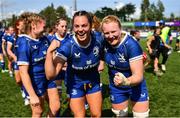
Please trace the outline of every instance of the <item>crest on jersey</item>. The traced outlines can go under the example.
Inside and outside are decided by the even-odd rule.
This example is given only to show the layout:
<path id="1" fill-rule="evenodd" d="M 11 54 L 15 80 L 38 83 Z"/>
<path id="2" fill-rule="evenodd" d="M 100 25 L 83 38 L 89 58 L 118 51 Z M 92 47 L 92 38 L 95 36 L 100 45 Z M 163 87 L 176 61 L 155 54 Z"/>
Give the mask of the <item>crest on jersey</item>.
<path id="1" fill-rule="evenodd" d="M 78 53 L 74 53 L 75 57 L 76 58 L 80 58 L 80 52 Z"/>
<path id="2" fill-rule="evenodd" d="M 112 60 L 110 61 L 111 65 L 115 65 L 115 61 Z"/>
<path id="3" fill-rule="evenodd" d="M 120 54 L 119 52 L 119 57 L 118 58 L 120 62 L 126 62 L 126 58 L 125 60 L 124 54 Z"/>
<path id="4" fill-rule="evenodd" d="M 96 45 L 93 50 L 93 54 L 96 56 L 98 56 L 99 52 L 99 49 Z"/>
<path id="5" fill-rule="evenodd" d="M 92 60 L 87 60 L 86 63 L 88 65 L 90 65 L 92 62 Z"/>

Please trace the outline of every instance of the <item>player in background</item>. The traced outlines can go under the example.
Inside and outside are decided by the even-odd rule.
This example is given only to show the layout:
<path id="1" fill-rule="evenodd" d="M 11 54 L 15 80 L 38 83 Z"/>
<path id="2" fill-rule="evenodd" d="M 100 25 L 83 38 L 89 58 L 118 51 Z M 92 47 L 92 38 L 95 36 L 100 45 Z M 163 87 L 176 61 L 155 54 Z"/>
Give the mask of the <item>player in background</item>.
<path id="1" fill-rule="evenodd" d="M 165 21 L 164 20 L 160 20 L 159 23 L 159 27 L 161 28 L 161 32 L 160 36 L 162 40 L 161 39 L 160 50 L 160 54 L 162 54 L 162 60 L 161 67 L 162 71 L 164 71 L 165 73 L 166 69 L 166 65 L 165 65 L 168 59 L 169 55 L 170 53 L 171 55 L 172 49 L 172 48 L 169 44 L 169 39 L 170 41 L 172 37 L 171 32 L 171 31 L 170 27 L 165 25 Z"/>
<path id="2" fill-rule="evenodd" d="M 160 70 L 158 66 L 159 62 L 160 48 L 161 36 L 160 38 L 161 30 L 160 28 L 156 28 L 153 35 L 152 36 L 148 38 L 147 44 L 148 50 L 151 60 L 153 63 L 154 71 L 155 75 L 160 76 L 164 75 L 163 74 Z"/>
<path id="3" fill-rule="evenodd" d="M 4 56 L 2 48 L 2 39 L 5 32 L 1 22 L 0 23 L 0 63 L 1 71 L 2 73 L 6 72 L 5 67 L 5 63 Z"/>
<path id="4" fill-rule="evenodd" d="M 3 53 L 7 58 L 8 66 L 9 76 L 12 77 L 13 77 L 13 72 L 12 63 L 12 59 L 7 53 L 7 44 L 8 40 L 10 40 L 14 39 L 14 28 L 11 26 L 9 26 L 7 30 L 4 34 L 2 41 L 2 47 Z"/>

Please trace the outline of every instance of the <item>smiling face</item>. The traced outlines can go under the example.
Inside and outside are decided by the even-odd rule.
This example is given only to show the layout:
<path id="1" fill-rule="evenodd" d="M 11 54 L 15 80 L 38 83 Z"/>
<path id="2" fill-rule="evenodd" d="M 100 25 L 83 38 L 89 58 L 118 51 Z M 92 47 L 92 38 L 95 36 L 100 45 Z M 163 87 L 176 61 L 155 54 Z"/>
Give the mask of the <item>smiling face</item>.
<path id="1" fill-rule="evenodd" d="M 104 35 L 105 38 L 110 45 L 115 46 L 119 44 L 120 40 L 121 33 L 121 29 L 120 29 L 118 24 L 115 22 L 110 22 L 108 23 L 104 23 L 102 26 L 102 28 Z"/>
<path id="2" fill-rule="evenodd" d="M 117 46 L 121 41 L 121 24 L 118 18 L 118 17 L 112 15 L 108 15 L 110 16 L 107 16 L 102 20 L 101 27 L 103 33 L 105 38 L 110 45 L 113 46 Z"/>
<path id="3" fill-rule="evenodd" d="M 87 17 L 85 16 L 76 16 L 74 19 L 73 29 L 76 35 L 76 37 L 79 43 L 80 42 L 87 42 L 85 41 L 89 40 L 90 36 L 90 30 L 91 32 L 90 23 L 88 21 Z"/>

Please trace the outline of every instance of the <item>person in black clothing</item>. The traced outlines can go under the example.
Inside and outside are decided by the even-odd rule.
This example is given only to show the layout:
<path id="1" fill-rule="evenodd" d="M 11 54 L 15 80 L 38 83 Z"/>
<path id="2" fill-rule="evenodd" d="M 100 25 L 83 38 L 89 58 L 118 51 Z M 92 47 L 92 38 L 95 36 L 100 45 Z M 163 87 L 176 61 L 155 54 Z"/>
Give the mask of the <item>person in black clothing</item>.
<path id="1" fill-rule="evenodd" d="M 159 70 L 158 63 L 160 52 L 159 53 L 160 45 L 161 38 L 160 36 L 161 30 L 160 28 L 156 28 L 153 35 L 152 36 L 148 38 L 147 45 L 149 53 L 151 60 L 153 60 L 154 64 L 153 63 L 154 69 L 154 73 L 158 76 L 162 76 L 163 73 Z"/>

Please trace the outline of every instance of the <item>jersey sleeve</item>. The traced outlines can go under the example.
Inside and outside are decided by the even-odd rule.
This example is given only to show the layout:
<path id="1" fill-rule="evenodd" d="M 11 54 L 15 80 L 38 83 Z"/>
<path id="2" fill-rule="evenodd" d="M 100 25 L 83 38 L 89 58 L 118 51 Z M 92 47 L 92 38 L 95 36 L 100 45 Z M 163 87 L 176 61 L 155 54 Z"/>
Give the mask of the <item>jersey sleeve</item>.
<path id="1" fill-rule="evenodd" d="M 138 42 L 132 39 L 128 41 L 126 46 L 127 48 L 127 53 L 129 58 L 129 62 L 135 61 L 143 58 L 142 54 L 143 54 L 142 48 L 140 46 Z"/>
<path id="2" fill-rule="evenodd" d="M 11 44 L 12 46 L 14 42 L 14 41 L 13 37 L 9 36 L 7 38 L 7 43 Z"/>
<path id="3" fill-rule="evenodd" d="M 57 48 L 56 56 L 64 60 L 64 61 L 68 61 L 67 60 L 71 55 L 72 50 L 71 52 L 71 50 L 73 45 L 72 45 L 71 41 L 67 38 L 63 39 L 66 41 L 63 41 L 58 49 Z"/>
<path id="4" fill-rule="evenodd" d="M 28 42 L 29 41 L 24 38 L 20 38 L 22 39 L 17 39 L 20 40 L 19 43 L 17 50 L 17 61 L 18 65 L 29 65 L 30 59 L 30 47 Z"/>

